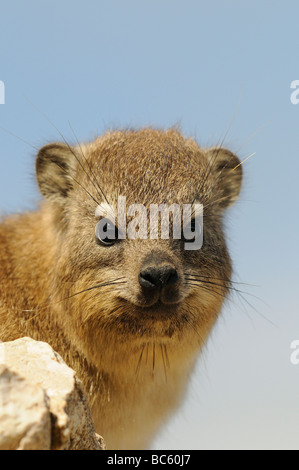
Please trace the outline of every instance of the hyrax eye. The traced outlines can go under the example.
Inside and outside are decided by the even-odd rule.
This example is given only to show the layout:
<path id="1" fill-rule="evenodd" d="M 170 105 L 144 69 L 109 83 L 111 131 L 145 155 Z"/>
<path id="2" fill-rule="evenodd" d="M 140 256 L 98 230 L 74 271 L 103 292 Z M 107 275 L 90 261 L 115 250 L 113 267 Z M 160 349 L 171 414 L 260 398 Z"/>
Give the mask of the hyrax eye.
<path id="1" fill-rule="evenodd" d="M 182 238 L 182 239 L 186 241 L 190 241 L 196 237 L 200 236 L 202 233 L 202 226 L 200 222 L 196 218 L 192 218 L 188 224 L 187 223 L 183 229 Z"/>
<path id="2" fill-rule="evenodd" d="M 111 246 L 115 244 L 118 239 L 118 230 L 114 223 L 109 220 L 110 219 L 104 218 L 97 223 L 95 234 L 96 232 L 96 241 L 100 244 L 108 246 Z"/>

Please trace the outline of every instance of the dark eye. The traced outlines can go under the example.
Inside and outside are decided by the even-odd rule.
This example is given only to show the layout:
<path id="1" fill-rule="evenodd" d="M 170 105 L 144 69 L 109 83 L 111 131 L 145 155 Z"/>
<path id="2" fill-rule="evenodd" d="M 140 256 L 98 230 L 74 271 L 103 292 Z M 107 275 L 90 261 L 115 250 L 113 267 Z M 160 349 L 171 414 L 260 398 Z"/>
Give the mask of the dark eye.
<path id="1" fill-rule="evenodd" d="M 114 223 L 109 220 L 110 219 L 104 218 L 98 222 L 98 223 L 96 227 L 96 238 L 98 242 L 104 245 L 110 246 L 115 244 L 118 238 L 118 230 Z"/>
<path id="2" fill-rule="evenodd" d="M 182 239 L 186 241 L 192 241 L 197 235 L 197 237 L 201 235 L 202 233 L 202 226 L 200 222 L 195 218 L 192 218 L 190 222 L 184 227 L 182 235 Z"/>

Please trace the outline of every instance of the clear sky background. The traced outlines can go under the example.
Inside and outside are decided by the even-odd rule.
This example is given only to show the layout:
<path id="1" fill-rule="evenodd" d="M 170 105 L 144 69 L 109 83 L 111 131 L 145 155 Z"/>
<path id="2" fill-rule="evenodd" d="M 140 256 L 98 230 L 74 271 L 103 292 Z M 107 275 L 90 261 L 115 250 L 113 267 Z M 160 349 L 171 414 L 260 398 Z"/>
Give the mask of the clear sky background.
<path id="1" fill-rule="evenodd" d="M 184 133 L 195 137 L 201 146 L 215 145 L 232 123 L 225 144 L 243 159 L 255 152 L 255 156 L 244 164 L 244 185 L 240 201 L 227 214 L 227 229 L 235 270 L 235 280 L 256 286 L 241 286 L 246 302 L 237 294 L 227 303 L 194 376 L 184 405 L 154 443 L 155 449 L 299 449 L 299 366 L 290 364 L 291 342 L 299 338 L 298 292 L 299 288 L 298 209 L 299 153 L 299 106 L 291 103 L 291 82 L 299 78 L 299 2 L 295 0 L 206 1 L 196 0 L 50 0 L 0 0 L 0 78 L 5 84 L 5 105 L 0 105 L 0 125 L 26 142 L 0 130 L 0 211 L 13 212 L 33 208 L 39 196 L 34 181 L 35 148 L 60 139 L 58 133 L 26 99 L 31 100 L 70 141 L 74 141 L 69 121 L 80 140 L 88 140 L 110 128 L 148 125 L 168 127 L 179 123 Z"/>

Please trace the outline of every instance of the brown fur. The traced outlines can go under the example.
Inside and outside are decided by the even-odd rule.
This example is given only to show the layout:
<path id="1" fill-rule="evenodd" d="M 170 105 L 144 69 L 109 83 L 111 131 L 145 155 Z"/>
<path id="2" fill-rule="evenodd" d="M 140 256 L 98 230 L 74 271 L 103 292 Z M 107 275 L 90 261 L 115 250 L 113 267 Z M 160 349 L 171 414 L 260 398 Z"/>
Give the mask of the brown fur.
<path id="1" fill-rule="evenodd" d="M 217 317 L 230 286 L 231 265 L 222 230 L 222 215 L 225 208 L 236 200 L 239 194 L 242 174 L 237 157 L 225 149 L 202 150 L 192 139 L 187 140 L 176 130 L 164 131 L 146 129 L 138 131 L 125 131 L 108 133 L 91 143 L 73 147 L 63 144 L 54 144 L 44 147 L 38 154 L 36 166 L 38 183 L 45 198 L 38 211 L 10 217 L 0 223 L 0 340 L 9 341 L 26 335 L 50 343 L 77 372 L 87 390 L 97 431 L 104 436 L 110 449 L 146 448 L 157 431 L 181 402 L 196 360 Z M 196 200 L 204 205 L 204 244 L 200 251 L 185 251 L 181 240 L 123 240 L 112 246 L 99 246 L 95 241 L 95 207 L 107 199 L 117 212 L 117 199 L 119 195 L 127 196 L 127 204 L 175 203 L 186 204 Z M 168 293 L 166 303 L 150 305 L 138 282 L 138 274 L 148 257 L 155 257 L 177 268 L 179 281 Z"/>

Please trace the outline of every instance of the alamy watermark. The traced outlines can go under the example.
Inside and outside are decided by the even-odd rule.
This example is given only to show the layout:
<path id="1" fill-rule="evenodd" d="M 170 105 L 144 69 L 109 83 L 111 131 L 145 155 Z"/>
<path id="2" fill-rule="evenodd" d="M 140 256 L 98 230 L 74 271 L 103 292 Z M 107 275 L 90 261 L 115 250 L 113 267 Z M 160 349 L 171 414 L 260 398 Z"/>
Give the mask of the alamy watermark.
<path id="1" fill-rule="evenodd" d="M 5 104 L 5 86 L 4 82 L 0 80 L 0 105 L 3 104 Z"/>
<path id="2" fill-rule="evenodd" d="M 180 205 L 175 203 L 170 205 L 164 204 L 150 204 L 149 210 L 142 204 L 133 204 L 127 207 L 125 196 L 118 196 L 118 213 L 117 218 L 114 210 L 112 206 L 106 203 L 101 204 L 96 208 L 95 216 L 100 219 L 96 228 L 96 235 L 101 240 L 107 238 L 107 227 L 108 225 L 113 229 L 108 231 L 110 239 L 160 239 L 164 240 L 171 239 L 184 239 L 184 246 L 185 250 L 198 250 L 202 247 L 203 241 L 203 204 L 186 204 Z M 117 220 L 117 230 L 116 227 L 116 218 Z"/>
<path id="3" fill-rule="evenodd" d="M 290 100 L 292 104 L 297 105 L 299 102 L 299 80 L 295 80 L 291 82 L 290 88 L 294 90 L 291 94 L 290 96 Z"/>
<path id="4" fill-rule="evenodd" d="M 290 360 L 291 364 L 294 365 L 299 365 L 299 340 L 295 340 L 291 343 L 290 348 L 294 351 L 291 353 Z"/>

